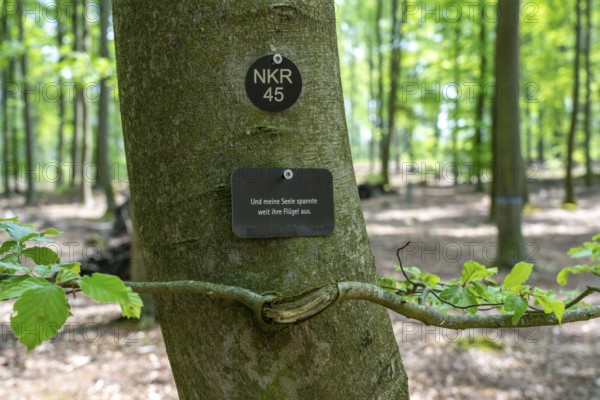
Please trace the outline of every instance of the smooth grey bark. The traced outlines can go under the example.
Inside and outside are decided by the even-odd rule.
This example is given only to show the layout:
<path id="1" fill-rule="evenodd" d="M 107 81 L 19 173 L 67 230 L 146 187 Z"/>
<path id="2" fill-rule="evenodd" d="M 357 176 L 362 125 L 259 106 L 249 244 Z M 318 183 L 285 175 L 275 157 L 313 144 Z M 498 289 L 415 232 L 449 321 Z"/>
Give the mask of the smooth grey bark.
<path id="1" fill-rule="evenodd" d="M 82 140 L 80 166 L 80 174 L 81 180 L 79 190 L 79 199 L 81 203 L 87 206 L 91 206 L 94 202 L 92 190 L 93 178 L 91 174 L 93 143 L 92 131 L 91 106 L 89 99 L 85 99 L 85 94 L 82 90 L 81 102 L 82 108 L 82 119 L 81 123 L 82 129 Z M 86 20 L 86 11 L 89 0 L 83 0 L 83 6 L 81 9 L 81 22 L 82 28 L 81 35 L 81 49 L 84 53 L 89 54 L 91 50 L 91 41 L 88 23 Z"/>
<path id="2" fill-rule="evenodd" d="M 495 170 L 492 192 L 493 216 L 497 224 L 499 253 L 497 263 L 504 267 L 511 267 L 517 262 L 522 260 L 526 255 L 521 228 L 521 223 L 524 188 L 524 171 L 521 153 L 519 98 L 518 94 L 520 62 L 519 51 L 519 0 L 498 0 L 499 14 L 496 33 L 495 72 L 497 93 L 493 115 L 493 154 Z"/>
<path id="3" fill-rule="evenodd" d="M 398 16 L 398 11 L 400 4 L 400 0 L 392 0 L 391 21 L 392 24 L 391 29 L 390 44 L 391 48 L 390 65 L 390 87 L 387 106 L 388 110 L 387 129 L 382 133 L 381 142 L 381 169 L 383 184 L 390 184 L 389 169 L 392 142 L 397 144 L 397 140 L 396 123 L 396 115 L 397 95 L 400 77 L 401 57 L 401 42 L 402 38 L 401 29 L 401 20 Z"/>
<path id="4" fill-rule="evenodd" d="M 333 282 L 348 280 L 375 282 L 375 271 L 355 184 L 341 93 L 333 1 L 290 1 L 285 5 L 272 1 L 207 1 L 187 0 L 171 3 L 162 1 L 116 0 L 113 4 L 122 117 L 131 190 L 143 254 L 149 278 L 153 281 L 189 279 L 243 287 L 259 293 L 273 290 L 290 296 Z M 230 302 L 183 294 L 156 296 L 155 301 L 179 395 L 183 399 L 401 399 L 408 398 L 406 377 L 387 313 L 376 306 L 357 302 L 337 305 L 312 320 L 279 332 L 265 333 L 254 324 L 250 310 Z M 240 240 L 232 234 L 230 178 L 234 169 L 252 166 L 320 167 L 329 169 L 334 176 L 335 232 L 328 237 L 257 240 Z M 245 94 L 244 81 L 247 70 L 254 60 L 277 51 L 295 62 L 303 76 L 303 94 L 291 109 L 278 113 L 264 112 L 253 106 Z"/>
<path id="5" fill-rule="evenodd" d="M 75 84 L 75 97 L 73 105 L 73 133 L 71 147 L 71 157 L 73 165 L 71 170 L 70 185 L 74 189 L 81 179 L 81 168 L 77 167 L 80 161 L 79 141 L 82 136 L 83 126 L 82 128 L 84 100 L 82 88 L 80 84 Z M 72 23 L 73 43 L 72 48 L 74 52 L 82 52 L 82 32 L 81 22 L 82 13 L 80 13 L 82 0 L 74 0 L 71 7 L 72 13 Z"/>
<path id="6" fill-rule="evenodd" d="M 383 165 L 390 161 L 388 156 L 388 161 L 384 161 L 384 150 L 387 131 L 386 133 L 385 112 L 384 67 L 383 38 L 383 31 L 381 21 L 383 17 L 383 0 L 377 0 L 376 14 L 375 19 L 376 46 L 377 50 L 377 69 L 378 73 L 377 90 L 377 107 L 376 111 L 377 119 L 377 124 L 379 128 L 379 156 L 382 168 L 381 173 L 381 177 L 382 183 L 387 183 L 384 171 L 387 171 L 388 167 Z"/>
<path id="7" fill-rule="evenodd" d="M 4 175 L 3 179 L 4 193 L 5 197 L 11 197 L 9 174 L 9 130 L 8 95 L 8 83 L 12 80 L 11 75 L 10 64 L 6 64 L 2 70 L 2 88 L 0 101 L 1 103 L 2 135 L 2 170 Z M 2 7 L 1 23 L 2 37 L 1 44 L 8 39 L 9 32 L 8 25 L 7 6 L 6 2 L 3 2 Z"/>
<path id="8" fill-rule="evenodd" d="M 460 100 L 457 99 L 454 103 L 452 112 L 453 124 L 451 137 L 452 147 L 451 151 L 452 155 L 452 173 L 454 181 L 453 183 L 456 187 L 460 181 L 459 160 L 458 140 L 460 113 Z M 461 53 L 461 47 L 462 28 L 460 23 L 455 23 L 454 30 L 454 60 L 453 71 L 455 79 L 455 84 L 459 86 L 461 85 L 461 66 L 459 62 L 459 58 Z"/>
<path id="9" fill-rule="evenodd" d="M 474 165 L 474 173 L 476 181 L 476 192 L 484 192 L 484 187 L 482 178 L 483 160 L 483 139 L 485 108 L 485 93 L 484 89 L 486 82 L 488 60 L 487 53 L 487 35 L 484 0 L 480 0 L 480 4 L 482 5 L 481 10 L 479 32 L 479 50 L 480 54 L 479 71 L 479 92 L 477 97 L 476 110 L 476 126 L 473 141 L 473 149 L 472 154 Z"/>
<path id="10" fill-rule="evenodd" d="M 586 72 L 585 77 L 585 92 L 584 115 L 584 122 L 585 140 L 584 144 L 586 172 L 585 175 L 585 184 L 587 187 L 591 187 L 593 183 L 593 169 L 591 152 L 592 126 L 591 118 L 592 110 L 592 102 L 591 98 L 592 94 L 592 71 L 591 62 L 592 40 L 592 0 L 586 0 L 586 18 L 585 41 L 584 63 Z"/>
<path id="11" fill-rule="evenodd" d="M 575 148 L 575 139 L 577 128 L 580 105 L 580 75 L 581 37 L 582 25 L 581 21 L 582 17 L 581 6 L 581 0 L 576 0 L 575 46 L 574 63 L 574 78 L 573 87 L 572 106 L 570 126 L 567 138 L 567 157 L 565 166 L 566 170 L 565 187 L 565 198 L 564 203 L 571 204 L 575 204 L 576 202 L 574 187 L 573 166 L 574 161 L 573 159 Z"/>
<path id="12" fill-rule="evenodd" d="M 112 212 L 117 208 L 112 182 L 112 178 L 110 168 L 110 151 L 108 142 L 110 123 L 110 96 L 106 77 L 100 81 L 100 94 L 98 116 L 97 151 L 97 174 L 100 185 L 105 195 L 107 206 L 107 212 Z M 108 45 L 108 34 L 110 10 L 110 0 L 101 0 L 100 7 L 101 16 L 100 39 L 100 56 L 106 58 L 110 57 Z"/>
<path id="13" fill-rule="evenodd" d="M 62 90 L 59 92 L 58 105 L 58 114 L 59 124 L 57 132 L 58 140 L 56 151 L 57 151 L 56 160 L 61 169 L 64 163 L 65 121 L 65 113 L 66 109 L 64 96 Z M 56 24 L 57 40 L 57 45 L 60 53 L 65 33 L 65 25 L 62 18 L 57 18 Z M 60 186 L 64 181 L 64 177 L 62 172 L 58 174 L 56 182 Z M 59 87 L 63 88 L 63 79 L 61 74 L 59 74 L 58 79 Z M 61 52 L 59 59 L 59 63 L 64 62 L 64 57 Z M 57 2 L 57 7 L 63 5 L 59 2 Z"/>
<path id="14" fill-rule="evenodd" d="M 29 98 L 29 90 L 23 90 L 22 98 L 23 106 L 23 122 L 25 137 L 26 175 L 27 188 L 25 194 L 25 205 L 32 205 L 35 199 L 35 189 L 34 150 L 34 132 L 33 119 L 31 105 Z M 17 1 L 19 21 L 18 23 L 19 37 L 19 42 L 25 46 L 24 25 L 23 27 L 25 15 L 24 11 L 24 0 Z M 20 57 L 21 76 L 24 87 L 27 88 L 28 80 L 28 57 L 26 49 Z"/>

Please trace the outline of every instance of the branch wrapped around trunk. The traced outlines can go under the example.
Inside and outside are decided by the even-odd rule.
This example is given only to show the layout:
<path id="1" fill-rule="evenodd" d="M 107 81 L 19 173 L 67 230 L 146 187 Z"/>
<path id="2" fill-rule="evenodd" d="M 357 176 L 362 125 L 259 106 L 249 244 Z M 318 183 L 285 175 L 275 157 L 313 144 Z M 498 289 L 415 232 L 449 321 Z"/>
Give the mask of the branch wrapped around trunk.
<path id="1" fill-rule="evenodd" d="M 428 307 L 407 302 L 401 297 L 372 284 L 359 282 L 343 282 L 332 284 L 294 296 L 286 297 L 275 294 L 260 295 L 244 288 L 194 281 L 175 281 L 173 282 L 128 282 L 127 285 L 137 292 L 157 294 L 192 293 L 208 296 L 215 299 L 232 300 L 240 303 L 251 309 L 262 326 L 273 328 L 301 323 L 316 316 L 334 304 L 352 300 L 362 300 L 378 304 L 408 318 L 418 320 L 426 325 L 457 330 L 472 328 L 504 328 L 560 325 L 560 323 L 554 314 L 548 314 L 540 312 L 527 313 L 514 326 L 510 315 L 448 315 Z M 583 309 L 566 311 L 562 319 L 563 324 L 600 318 L 600 306 L 592 306 Z"/>

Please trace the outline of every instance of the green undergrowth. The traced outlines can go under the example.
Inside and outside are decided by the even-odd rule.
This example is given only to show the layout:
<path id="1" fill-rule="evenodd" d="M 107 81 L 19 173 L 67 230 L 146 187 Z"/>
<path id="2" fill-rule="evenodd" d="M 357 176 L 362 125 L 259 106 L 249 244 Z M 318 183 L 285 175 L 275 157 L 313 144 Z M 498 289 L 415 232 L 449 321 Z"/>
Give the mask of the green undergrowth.
<path id="1" fill-rule="evenodd" d="M 584 306 L 582 293 L 578 291 L 563 292 L 559 293 L 528 284 L 533 268 L 533 264 L 522 262 L 517 263 L 506 277 L 500 283 L 496 278 L 499 268 L 489 268 L 474 261 L 469 261 L 464 264 L 460 277 L 445 282 L 437 275 L 426 272 L 417 267 L 405 267 L 401 264 L 395 268 L 403 277 L 380 277 L 379 282 L 382 287 L 391 292 L 401 296 L 407 301 L 436 308 L 443 312 L 458 310 L 474 315 L 480 311 L 496 309 L 503 314 L 510 315 L 515 326 L 525 314 L 538 312 L 553 313 L 560 323 L 566 310 Z M 563 268 L 557 276 L 557 282 L 562 286 L 566 285 L 570 274 L 590 273 L 600 276 L 600 235 L 596 235 L 593 239 L 579 247 L 571 249 L 568 253 L 574 259 L 590 259 L 589 263 L 579 264 Z M 400 262 L 400 249 L 398 256 Z"/>

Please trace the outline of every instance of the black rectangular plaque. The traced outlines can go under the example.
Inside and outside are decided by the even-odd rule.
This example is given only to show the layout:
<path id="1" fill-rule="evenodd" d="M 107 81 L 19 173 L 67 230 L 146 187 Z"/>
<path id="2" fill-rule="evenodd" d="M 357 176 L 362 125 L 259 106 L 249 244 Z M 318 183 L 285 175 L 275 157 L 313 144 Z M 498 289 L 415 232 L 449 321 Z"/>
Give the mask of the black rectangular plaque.
<path id="1" fill-rule="evenodd" d="M 331 233 L 334 227 L 333 183 L 332 174 L 324 169 L 262 168 L 242 168 L 235 171 L 232 176 L 232 221 L 234 234 L 241 238 L 264 238 L 310 236 L 325 236 Z"/>

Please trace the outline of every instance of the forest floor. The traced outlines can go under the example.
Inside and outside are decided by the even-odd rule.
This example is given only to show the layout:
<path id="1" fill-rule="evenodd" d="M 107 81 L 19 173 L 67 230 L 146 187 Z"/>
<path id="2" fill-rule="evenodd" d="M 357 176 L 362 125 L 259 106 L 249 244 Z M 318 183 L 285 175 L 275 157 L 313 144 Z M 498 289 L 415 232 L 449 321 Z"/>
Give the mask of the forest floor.
<path id="1" fill-rule="evenodd" d="M 564 400 L 600 399 L 600 320 L 549 328 L 492 331 L 476 330 L 457 332 L 428 327 L 390 313 L 410 382 L 411 397 L 415 400 L 448 400 L 453 399 L 493 400 L 525 399 Z M 28 353 L 9 331 L 10 302 L 0 303 L 0 399 L 37 399 L 178 399 L 159 327 L 155 325 L 141 327 L 129 322 L 115 322 L 119 315 L 119 306 L 94 304 L 81 295 L 72 303 L 73 315 L 57 338 Z M 408 240 L 414 244 L 405 251 L 403 265 L 415 265 L 446 278 L 459 277 L 463 262 L 472 259 L 491 265 L 494 254 L 495 227 L 488 221 L 489 196 L 474 193 L 471 187 L 427 187 L 415 186 L 408 197 L 405 186 L 396 194 L 369 199 L 362 203 L 370 239 L 380 275 L 397 275 L 395 250 Z M 530 281 L 535 285 L 557 289 L 555 277 L 560 268 L 574 263 L 566 255 L 567 250 L 600 233 L 600 189 L 580 190 L 578 209 L 569 211 L 561 208 L 563 192 L 558 185 L 540 183 L 531 187 L 531 206 L 524 216 L 524 232 L 529 244 L 527 257 L 537 265 Z M 93 235 L 108 235 L 110 223 L 100 219 L 103 213 L 102 201 L 99 197 L 95 208 L 83 208 L 71 203 L 51 198 L 42 199 L 38 206 L 25 208 L 18 206 L 23 199 L 0 200 L 0 213 L 5 217 L 16 215 L 41 227 L 52 226 L 67 232 L 58 241 L 63 259 L 77 259 L 98 249 L 85 243 Z M 600 285 L 600 277 L 577 276 L 570 279 L 568 288 L 582 287 L 586 284 Z M 600 295 L 589 300 L 598 304 Z M 110 244 L 127 238 L 116 238 Z"/>

